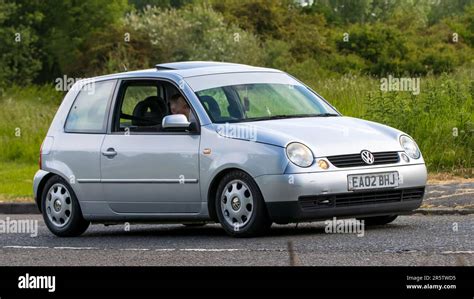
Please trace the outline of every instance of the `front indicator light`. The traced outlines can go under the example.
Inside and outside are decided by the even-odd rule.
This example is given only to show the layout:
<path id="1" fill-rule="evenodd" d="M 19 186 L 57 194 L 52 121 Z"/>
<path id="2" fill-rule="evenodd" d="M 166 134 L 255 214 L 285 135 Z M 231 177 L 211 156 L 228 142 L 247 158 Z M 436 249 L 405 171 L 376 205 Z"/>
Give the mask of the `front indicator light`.
<path id="1" fill-rule="evenodd" d="M 322 169 L 328 169 L 329 167 L 329 165 L 327 161 L 323 160 L 319 160 L 318 162 L 318 166 Z"/>
<path id="2" fill-rule="evenodd" d="M 403 160 L 407 163 L 410 161 L 408 156 L 406 154 L 402 153 L 401 156 Z"/>

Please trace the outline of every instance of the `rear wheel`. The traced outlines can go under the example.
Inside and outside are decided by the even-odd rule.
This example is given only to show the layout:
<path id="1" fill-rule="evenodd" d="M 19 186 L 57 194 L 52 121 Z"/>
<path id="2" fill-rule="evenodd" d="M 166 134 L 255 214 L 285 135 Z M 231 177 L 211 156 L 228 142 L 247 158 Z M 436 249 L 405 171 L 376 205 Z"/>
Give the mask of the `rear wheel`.
<path id="1" fill-rule="evenodd" d="M 90 223 L 84 220 L 78 201 L 70 185 L 62 178 L 58 176 L 54 176 L 50 178 L 46 184 L 42 194 L 42 210 L 43 218 L 47 226 L 52 233 L 58 236 L 64 237 L 77 236 L 86 231 Z"/>
<path id="2" fill-rule="evenodd" d="M 232 171 L 223 177 L 218 187 L 215 202 L 218 219 L 222 226 L 229 235 L 237 237 L 249 237 L 263 234 L 271 225 L 263 198 L 257 185 L 249 175 L 240 171 Z"/>
<path id="3" fill-rule="evenodd" d="M 388 215 L 386 216 L 369 217 L 363 218 L 359 218 L 359 220 L 364 220 L 364 224 L 369 226 L 382 225 L 388 224 L 394 221 L 398 216 L 399 215 Z"/>

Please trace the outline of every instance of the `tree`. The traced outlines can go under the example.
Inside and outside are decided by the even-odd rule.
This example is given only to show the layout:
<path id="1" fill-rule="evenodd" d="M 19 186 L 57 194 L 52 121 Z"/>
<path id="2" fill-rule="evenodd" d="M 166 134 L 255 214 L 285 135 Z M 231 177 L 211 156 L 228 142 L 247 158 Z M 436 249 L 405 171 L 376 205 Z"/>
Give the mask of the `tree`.
<path id="1" fill-rule="evenodd" d="M 261 60 L 261 52 L 258 39 L 252 34 L 246 32 L 234 25 L 227 25 L 222 15 L 205 5 L 197 5 L 193 6 L 187 6 L 179 10 L 175 9 L 160 10 L 159 8 L 147 8 L 141 13 L 132 13 L 126 18 L 126 23 L 130 28 L 147 36 L 152 45 L 152 51 L 150 59 L 156 63 L 161 62 L 188 60 L 203 60 L 228 61 L 252 64 L 259 64 Z"/>
<path id="2" fill-rule="evenodd" d="M 41 62 L 38 56 L 40 50 L 35 46 L 39 38 L 31 27 L 42 20 L 42 15 L 38 13 L 34 13 L 22 14 L 20 6 L 14 3 L 8 3 L 3 0 L 0 0 L 0 72 L 0 87 L 16 83 L 21 85 L 25 85 L 33 81 L 41 67 Z"/>
<path id="3" fill-rule="evenodd" d="M 404 34 L 395 27 L 389 27 L 381 23 L 375 23 L 373 24 L 355 25 L 350 28 L 350 39 L 348 43 L 341 39 L 336 42 L 339 51 L 346 54 L 355 54 L 365 59 L 369 62 L 369 67 L 365 71 L 378 75 L 384 75 L 388 73 L 397 74 L 401 74 L 404 70 L 403 66 L 408 53 L 406 45 L 406 38 Z"/>
<path id="4" fill-rule="evenodd" d="M 179 8 L 186 5 L 193 3 L 193 0 L 129 0 L 129 4 L 138 10 L 142 10 L 148 7 L 171 8 Z"/>
<path id="5" fill-rule="evenodd" d="M 350 0 L 315 0 L 313 4 L 308 11 L 322 13 L 328 21 L 329 23 L 336 24 L 363 23 L 365 21 L 370 9 L 371 0 L 356 0 L 358 1 Z"/>
<path id="6" fill-rule="evenodd" d="M 121 23 L 128 8 L 127 0 L 106 1 L 96 0 L 84 0 L 80 1 L 70 0 L 60 0 L 38 1 L 33 0 L 27 6 L 25 3 L 25 9 L 34 9 L 40 12 L 44 17 L 41 22 L 35 28 L 40 38 L 37 43 L 43 54 L 42 59 L 43 63 L 41 72 L 38 81 L 43 82 L 51 81 L 55 78 L 67 74 L 70 76 L 80 76 L 81 74 L 76 72 L 77 68 L 77 60 L 84 48 L 84 44 L 87 39 L 97 33 L 112 30 L 116 26 Z"/>
<path id="7" fill-rule="evenodd" d="M 281 47 L 281 42 L 278 46 L 280 49 L 287 48 L 289 52 L 295 61 L 299 62 L 309 59 L 319 59 L 329 53 L 330 49 L 326 41 L 327 29 L 324 17 L 318 13 L 306 13 L 305 9 L 295 4 L 295 1 L 281 0 L 276 1 L 264 0 L 247 0 L 242 2 L 237 0 L 224 1 L 213 1 L 213 7 L 224 15 L 225 20 L 255 34 L 264 42 L 275 40 L 287 43 L 288 47 Z M 269 42 L 272 47 L 277 44 Z M 274 53 L 269 53 L 269 55 L 274 55 Z M 274 51 L 273 47 L 270 51 Z"/>
<path id="8" fill-rule="evenodd" d="M 451 0 L 447 1 L 440 1 L 434 2 L 428 15 L 429 24 L 433 24 L 438 22 L 444 18 L 451 17 L 458 15 L 462 15 L 467 7 L 474 4 L 473 0 Z"/>

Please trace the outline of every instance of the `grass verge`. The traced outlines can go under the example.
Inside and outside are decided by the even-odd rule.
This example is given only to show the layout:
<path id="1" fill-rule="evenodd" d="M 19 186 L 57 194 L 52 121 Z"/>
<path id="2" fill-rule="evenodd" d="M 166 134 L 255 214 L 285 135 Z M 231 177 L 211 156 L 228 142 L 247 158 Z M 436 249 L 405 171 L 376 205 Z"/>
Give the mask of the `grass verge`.
<path id="1" fill-rule="evenodd" d="M 24 202 L 33 201 L 32 186 L 34 174 L 38 169 L 38 164 L 24 163 L 7 162 L 2 164 L 0 171 L 0 202 Z"/>

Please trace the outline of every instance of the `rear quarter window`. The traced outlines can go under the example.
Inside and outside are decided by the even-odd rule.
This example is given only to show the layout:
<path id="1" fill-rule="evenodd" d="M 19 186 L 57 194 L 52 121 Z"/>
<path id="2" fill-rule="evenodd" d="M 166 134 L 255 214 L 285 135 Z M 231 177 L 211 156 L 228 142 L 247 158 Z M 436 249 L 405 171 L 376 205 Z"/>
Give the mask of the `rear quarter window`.
<path id="1" fill-rule="evenodd" d="M 76 98 L 71 108 L 65 124 L 65 132 L 84 133 L 105 133 L 107 124 L 107 107 L 115 86 L 115 81 L 102 81 L 88 84 L 83 87 Z"/>

